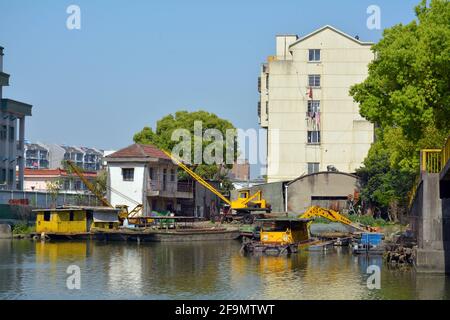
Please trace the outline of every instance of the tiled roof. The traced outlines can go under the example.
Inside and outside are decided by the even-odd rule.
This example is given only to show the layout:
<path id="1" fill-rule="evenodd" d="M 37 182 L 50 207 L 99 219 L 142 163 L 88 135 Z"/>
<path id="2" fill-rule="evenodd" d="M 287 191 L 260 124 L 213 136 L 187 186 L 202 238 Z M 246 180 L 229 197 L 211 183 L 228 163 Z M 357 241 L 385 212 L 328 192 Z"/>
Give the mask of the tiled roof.
<path id="1" fill-rule="evenodd" d="M 25 168 L 24 172 L 24 176 L 29 176 L 27 177 L 33 176 L 37 177 L 42 176 L 58 176 L 72 176 L 76 174 L 70 174 L 66 172 L 68 171 L 61 169 L 35 169 Z M 91 177 L 93 178 L 97 176 L 97 173 L 93 172 L 83 172 L 83 176 L 87 177 Z"/>
<path id="2" fill-rule="evenodd" d="M 168 156 L 155 146 L 154 145 L 134 144 L 127 147 L 117 151 L 107 156 L 106 158 L 157 158 L 171 160 Z"/>

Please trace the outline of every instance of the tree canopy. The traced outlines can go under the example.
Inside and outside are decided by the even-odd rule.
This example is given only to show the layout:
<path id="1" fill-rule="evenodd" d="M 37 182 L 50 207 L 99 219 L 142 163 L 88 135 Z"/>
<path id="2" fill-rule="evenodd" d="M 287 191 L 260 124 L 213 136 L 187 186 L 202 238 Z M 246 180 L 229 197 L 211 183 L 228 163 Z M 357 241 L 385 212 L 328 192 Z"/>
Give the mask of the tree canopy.
<path id="1" fill-rule="evenodd" d="M 432 148 L 441 148 L 450 130 L 450 2 L 446 0 L 431 0 L 428 6 L 424 0 L 415 8 L 417 19 L 406 25 L 399 24 L 385 30 L 382 39 L 372 47 L 376 57 L 369 66 L 369 74 L 365 81 L 352 87 L 350 93 L 360 105 L 360 112 L 363 117 L 376 124 L 376 138 L 362 167 L 357 172 L 361 178 L 363 187 L 361 197 L 369 207 L 376 207 L 383 213 L 401 213 L 406 211 L 409 193 L 419 173 L 419 157 L 421 149 Z"/>
<path id="2" fill-rule="evenodd" d="M 227 120 L 219 118 L 217 115 L 204 111 L 197 111 L 193 112 L 183 111 L 179 111 L 174 114 L 170 114 L 157 121 L 156 130 L 154 130 L 150 127 L 145 127 L 139 132 L 134 135 L 134 140 L 136 143 L 149 144 L 153 144 L 165 150 L 171 150 L 180 142 L 176 140 L 172 140 L 172 134 L 177 129 L 185 129 L 190 132 L 191 140 L 191 158 L 194 159 L 194 143 L 195 131 L 194 125 L 196 121 L 201 121 L 202 129 L 201 135 L 203 136 L 208 129 L 217 129 L 222 135 L 224 140 L 222 145 L 224 158 L 227 151 L 227 147 L 225 143 L 225 139 L 227 131 L 232 132 L 234 136 L 232 146 L 228 146 L 233 152 L 233 160 L 237 159 L 237 147 L 236 130 L 232 123 Z M 225 164 L 224 162 L 219 164 L 208 164 L 203 162 L 192 166 L 195 172 L 204 178 L 214 180 L 223 179 L 228 169 L 232 167 L 232 164 Z M 203 151 L 212 141 L 207 139 L 203 139 L 202 146 Z M 180 172 L 181 178 L 187 177 L 184 173 Z"/>
<path id="3" fill-rule="evenodd" d="M 417 19 L 406 25 L 399 24 L 384 30 L 383 38 L 372 47 L 376 57 L 369 66 L 369 75 L 365 81 L 352 87 L 350 93 L 361 106 L 361 115 L 382 127 L 400 127 L 407 138 L 413 141 L 419 141 L 430 126 L 445 131 L 450 130 L 450 95 L 449 91 L 450 69 L 450 1 L 446 0 L 432 0 L 428 6 L 427 1 L 423 0 L 415 9 Z"/>

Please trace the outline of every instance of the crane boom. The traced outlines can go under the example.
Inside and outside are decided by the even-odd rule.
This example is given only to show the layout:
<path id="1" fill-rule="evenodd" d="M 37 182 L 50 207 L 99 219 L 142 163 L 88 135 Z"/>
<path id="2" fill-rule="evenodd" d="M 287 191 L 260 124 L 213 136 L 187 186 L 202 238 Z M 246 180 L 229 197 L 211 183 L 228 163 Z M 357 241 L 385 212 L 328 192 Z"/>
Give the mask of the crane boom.
<path id="1" fill-rule="evenodd" d="M 360 231 L 367 231 L 366 229 L 367 227 L 352 222 L 352 221 L 335 211 L 330 209 L 326 209 L 316 206 L 312 206 L 298 218 L 305 219 L 317 217 L 323 217 L 331 221 L 335 222 L 339 222 L 352 227 Z M 370 232 L 370 227 L 369 230 Z"/>
<path id="2" fill-rule="evenodd" d="M 114 208 L 103 196 L 101 193 L 96 190 L 96 189 L 89 180 L 85 178 L 83 174 L 80 170 L 71 160 L 66 161 L 69 166 L 82 181 L 91 192 L 101 201 L 103 205 L 109 207 Z"/>
<path id="3" fill-rule="evenodd" d="M 190 169 L 180 160 L 169 152 L 165 150 L 161 150 L 169 157 L 179 166 L 194 179 L 197 181 L 206 188 L 212 192 L 216 195 L 231 207 L 232 205 L 231 201 L 228 199 L 226 197 L 210 184 L 206 181 L 200 176 Z"/>

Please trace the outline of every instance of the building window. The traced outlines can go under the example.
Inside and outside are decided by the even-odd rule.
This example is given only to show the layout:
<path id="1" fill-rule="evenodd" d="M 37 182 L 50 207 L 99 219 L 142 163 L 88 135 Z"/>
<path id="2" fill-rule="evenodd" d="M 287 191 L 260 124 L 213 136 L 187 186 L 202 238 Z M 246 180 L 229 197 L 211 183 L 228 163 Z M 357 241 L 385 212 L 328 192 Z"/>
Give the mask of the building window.
<path id="1" fill-rule="evenodd" d="M 317 163 L 308 163 L 308 174 L 311 174 L 319 172 L 319 165 L 321 164 Z"/>
<path id="2" fill-rule="evenodd" d="M 309 87 L 320 87 L 321 85 L 321 76 L 319 75 L 309 75 L 308 77 L 308 81 Z"/>
<path id="3" fill-rule="evenodd" d="M 122 168 L 122 171 L 123 181 L 134 181 L 134 168 Z"/>
<path id="4" fill-rule="evenodd" d="M 64 187 L 63 185 L 64 190 L 65 190 L 69 191 L 70 189 L 70 180 L 66 179 L 65 181 L 64 179 Z"/>
<path id="5" fill-rule="evenodd" d="M 10 168 L 9 173 L 8 181 L 11 185 L 12 184 L 14 180 L 14 176 L 15 170 L 11 169 Z"/>
<path id="6" fill-rule="evenodd" d="M 9 139 L 11 142 L 15 141 L 15 127 L 11 126 L 10 128 L 9 126 Z"/>
<path id="7" fill-rule="evenodd" d="M 74 190 L 82 190 L 82 182 L 80 180 L 76 180 L 75 182 L 74 180 Z"/>
<path id="8" fill-rule="evenodd" d="M 321 53 L 320 49 L 309 49 L 309 61 L 312 62 L 320 62 L 321 58 Z"/>
<path id="9" fill-rule="evenodd" d="M 0 139 L 2 140 L 6 140 L 7 134 L 7 127 L 6 125 L 2 125 L 0 128 Z"/>
<path id="10" fill-rule="evenodd" d="M 175 182 L 176 174 L 176 173 L 175 169 L 171 169 L 170 172 L 170 180 L 171 182 Z"/>
<path id="11" fill-rule="evenodd" d="M 308 114 L 313 113 L 320 112 L 320 100 L 309 100 L 307 110 L 308 108 Z"/>
<path id="12" fill-rule="evenodd" d="M 308 144 L 319 144 L 320 142 L 320 131 L 308 131 Z"/>
<path id="13" fill-rule="evenodd" d="M 6 169 L 2 169 L 1 172 L 0 179 L 0 183 L 3 184 L 6 182 Z"/>

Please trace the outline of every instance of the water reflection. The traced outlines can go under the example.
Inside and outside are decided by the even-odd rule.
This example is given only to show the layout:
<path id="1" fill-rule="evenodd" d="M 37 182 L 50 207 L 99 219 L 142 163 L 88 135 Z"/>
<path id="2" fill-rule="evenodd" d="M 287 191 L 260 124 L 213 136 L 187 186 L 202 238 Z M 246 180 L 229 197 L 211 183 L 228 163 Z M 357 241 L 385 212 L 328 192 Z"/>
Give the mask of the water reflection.
<path id="1" fill-rule="evenodd" d="M 443 276 L 418 275 L 411 271 L 391 270 L 383 264 L 381 257 L 354 257 L 346 248 L 338 248 L 323 252 L 305 252 L 287 257 L 257 256 L 244 256 L 239 252 L 240 244 L 233 241 L 184 244 L 138 244 L 93 242 L 38 242 L 11 240 L 0 240 L 0 298 L 15 299 L 58 299 L 62 298 L 75 299 L 280 299 L 448 299 L 450 290 L 449 279 Z M 80 266 L 82 274 L 81 290 L 70 290 L 66 288 L 67 267 L 72 264 Z M 381 290 L 368 290 L 366 268 L 374 264 L 381 267 Z"/>

